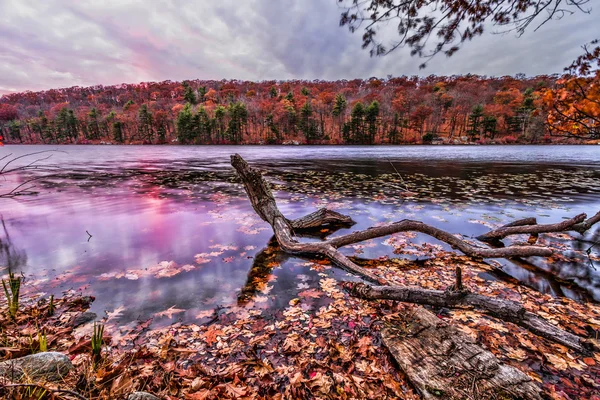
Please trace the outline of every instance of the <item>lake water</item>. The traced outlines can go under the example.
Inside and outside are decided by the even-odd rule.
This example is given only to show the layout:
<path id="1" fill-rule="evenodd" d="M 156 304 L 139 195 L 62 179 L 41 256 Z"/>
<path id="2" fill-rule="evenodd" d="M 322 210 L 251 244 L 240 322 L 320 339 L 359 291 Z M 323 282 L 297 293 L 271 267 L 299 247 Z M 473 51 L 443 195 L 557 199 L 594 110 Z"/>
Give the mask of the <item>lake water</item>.
<path id="1" fill-rule="evenodd" d="M 57 149 L 21 160 L 14 164 L 52 155 L 39 163 L 56 169 L 12 174 L 0 183 L 0 194 L 28 178 L 46 176 L 35 182 L 37 195 L 0 200 L 0 212 L 5 228 L 0 234 L 4 250 L 0 258 L 0 268 L 9 264 L 27 277 L 26 291 L 58 294 L 71 288 L 97 297 L 92 309 L 102 317 L 106 311 L 122 323 L 154 316 L 157 324 L 208 319 L 213 311 L 234 305 L 244 306 L 251 297 L 253 306 L 269 311 L 283 307 L 301 291 L 318 285 L 318 273 L 307 267 L 307 260 L 289 257 L 268 246 L 272 235 L 269 226 L 256 217 L 229 163 L 229 155 L 239 153 L 253 165 L 265 171 L 284 214 L 293 219 L 324 205 L 351 216 L 358 222 L 351 230 L 406 218 L 417 219 L 468 238 L 485 232 L 491 227 L 525 216 L 536 216 L 541 223 L 556 222 L 584 211 L 590 216 L 600 210 L 600 146 L 399 146 L 395 147 L 189 146 L 7 146 L 0 148 L 0 158 Z M 579 251 L 559 260 L 530 259 L 525 262 L 497 261 L 509 275 L 542 292 L 579 299 L 600 299 L 600 274 L 593 260 L 598 254 L 599 229 L 594 229 L 579 241 L 558 235 L 552 239 Z M 415 259 L 432 256 L 421 250 L 423 243 L 442 245 L 438 241 L 418 234 L 404 250 L 396 251 L 383 239 L 344 249 L 345 253 L 365 258 L 385 256 Z M 404 186 L 419 195 L 408 200 L 400 195 Z M 554 272 L 560 279 L 533 270 L 532 265 Z M 324 273 L 341 275 L 345 273 L 331 269 Z M 581 257 L 589 247 L 592 258 Z M 486 273 L 488 279 L 502 278 Z"/>

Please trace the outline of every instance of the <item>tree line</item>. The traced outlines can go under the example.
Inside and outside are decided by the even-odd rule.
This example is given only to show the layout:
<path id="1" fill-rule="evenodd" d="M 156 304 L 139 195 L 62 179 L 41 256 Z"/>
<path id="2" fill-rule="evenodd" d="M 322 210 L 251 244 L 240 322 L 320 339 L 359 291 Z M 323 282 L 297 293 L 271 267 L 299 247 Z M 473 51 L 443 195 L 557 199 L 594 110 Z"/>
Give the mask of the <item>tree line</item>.
<path id="1" fill-rule="evenodd" d="M 0 98 L 0 126 L 5 143 L 90 143 L 269 144 L 294 143 L 321 144 L 393 144 L 438 142 L 457 143 L 473 142 L 528 143 L 548 142 L 565 137 L 591 139 L 599 137 L 599 121 L 588 117 L 598 115 L 598 110 L 586 108 L 586 114 L 572 115 L 576 111 L 563 104 L 569 93 L 576 105 L 579 87 L 594 86 L 594 77 L 577 76 L 497 77 L 466 75 L 446 77 L 395 77 L 332 81 L 269 81 L 255 82 L 232 80 L 213 81 L 153 82 L 108 86 L 76 87 L 10 94 Z"/>

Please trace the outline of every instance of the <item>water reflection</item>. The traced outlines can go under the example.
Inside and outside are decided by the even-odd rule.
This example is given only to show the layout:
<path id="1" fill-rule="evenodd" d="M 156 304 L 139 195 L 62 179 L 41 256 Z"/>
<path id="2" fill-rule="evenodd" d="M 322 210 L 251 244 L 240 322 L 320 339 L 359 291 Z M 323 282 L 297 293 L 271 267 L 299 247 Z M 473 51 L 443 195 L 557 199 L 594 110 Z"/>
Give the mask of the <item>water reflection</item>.
<path id="1" fill-rule="evenodd" d="M 431 148 L 407 148 L 376 148 L 338 148 L 286 148 L 275 154 L 273 148 L 89 147 L 72 148 L 52 161 L 62 166 L 61 173 L 40 182 L 41 195 L 0 202 L 4 218 L 0 265 L 18 267 L 28 275 L 29 284 L 57 294 L 66 289 L 86 290 L 97 297 L 92 309 L 99 314 L 118 309 L 121 322 L 157 315 L 156 322 L 209 320 L 223 307 L 245 306 L 275 312 L 304 290 L 318 288 L 319 274 L 305 266 L 306 261 L 278 251 L 268 226 L 255 215 L 229 165 L 229 153 L 238 152 L 267 170 L 268 179 L 274 183 L 280 207 L 285 216 L 296 218 L 324 205 L 351 216 L 358 224 L 351 229 L 364 229 L 375 224 L 407 218 L 418 219 L 448 231 L 474 237 L 487 231 L 489 227 L 532 215 L 541 223 L 554 222 L 581 212 L 594 213 L 600 208 L 600 170 L 589 165 L 595 160 L 600 166 L 600 156 L 583 148 L 534 148 L 530 161 L 521 148 L 513 147 L 509 154 L 501 147 L 493 154 L 486 148 L 453 149 L 447 155 Z M 578 240 L 558 237 L 546 238 L 574 249 L 562 259 L 488 260 L 501 263 L 503 269 L 482 274 L 486 279 L 519 280 L 540 291 L 583 300 L 590 296 L 600 300 L 600 273 L 593 267 L 600 246 L 593 247 L 588 258 L 585 250 L 600 239 L 597 228 Z M 368 258 L 393 255 L 393 249 L 381 241 L 343 250 L 347 255 Z M 410 242 L 414 247 L 427 243 L 448 246 L 426 236 L 417 234 Z M 419 194 L 414 200 L 402 198 L 399 182 Z M 420 261 L 424 256 L 405 253 L 399 256 Z M 179 311 L 172 315 L 159 314 L 172 307 Z M 555 151 L 562 159 L 557 163 L 551 158 Z M 317 232 L 313 240 L 333 232 Z M 328 270 L 328 274 L 344 275 L 342 271 Z M 452 160 L 451 155 L 463 157 L 465 161 Z"/>
<path id="2" fill-rule="evenodd" d="M 3 216 L 0 215 L 0 221 L 2 225 L 2 236 L 0 236 L 0 269 L 1 267 L 0 273 L 4 274 L 4 268 L 5 269 L 14 273 L 18 273 L 23 272 L 23 268 L 27 265 L 27 255 L 25 251 L 16 247 L 13 243 Z"/>

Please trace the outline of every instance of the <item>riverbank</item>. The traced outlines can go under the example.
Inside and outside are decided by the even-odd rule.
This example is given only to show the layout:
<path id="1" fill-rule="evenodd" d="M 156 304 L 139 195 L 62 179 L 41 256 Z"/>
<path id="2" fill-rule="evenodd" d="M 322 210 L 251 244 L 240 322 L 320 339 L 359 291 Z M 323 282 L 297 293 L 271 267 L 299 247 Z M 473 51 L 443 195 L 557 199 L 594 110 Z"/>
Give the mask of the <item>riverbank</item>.
<path id="1" fill-rule="evenodd" d="M 380 329 L 393 323 L 397 317 L 411 312 L 411 306 L 384 301 L 364 301 L 348 295 L 334 280 L 322 274 L 318 289 L 307 289 L 274 314 L 263 313 L 263 298 L 270 290 L 269 280 L 257 281 L 257 291 L 245 304 L 204 313 L 203 323 L 191 324 L 176 323 L 160 328 L 152 328 L 150 321 L 137 321 L 124 325 L 118 323 L 119 309 L 97 318 L 105 327 L 101 358 L 94 366 L 90 340 L 94 324 L 86 313 L 93 298 L 71 291 L 54 300 L 55 312 L 49 316 L 49 299 L 24 284 L 30 294 L 22 299 L 16 323 L 8 319 L 4 298 L 0 303 L 0 324 L 2 331 L 1 357 L 8 360 L 39 352 L 39 332 L 46 336 L 48 350 L 67 354 L 74 368 L 58 382 L 32 382 L 50 390 L 58 387 L 79 393 L 86 398 L 122 398 L 135 391 L 150 392 L 162 399 L 186 399 L 359 398 L 419 398 L 394 364 L 380 337 Z M 467 310 L 442 310 L 436 310 L 438 317 L 450 322 L 491 351 L 500 360 L 525 372 L 553 399 L 597 398 L 600 394 L 600 355 L 584 356 L 555 343 L 550 342 L 514 325 Z M 464 283 L 468 289 L 505 299 L 521 301 L 528 310 L 539 314 L 566 330 L 587 337 L 600 336 L 600 306 L 542 294 L 508 282 L 483 280 L 480 275 L 487 267 L 466 257 L 442 253 L 424 263 L 414 264 L 405 260 L 383 260 L 374 265 L 382 276 L 427 288 L 438 288 L 452 285 L 454 265 L 463 267 Z M 335 268 L 324 262 L 306 262 L 306 268 L 322 273 Z M 17 389 L 0 385 L 0 391 L 15 393 Z M 165 313 L 177 314 L 180 310 L 173 308 Z"/>

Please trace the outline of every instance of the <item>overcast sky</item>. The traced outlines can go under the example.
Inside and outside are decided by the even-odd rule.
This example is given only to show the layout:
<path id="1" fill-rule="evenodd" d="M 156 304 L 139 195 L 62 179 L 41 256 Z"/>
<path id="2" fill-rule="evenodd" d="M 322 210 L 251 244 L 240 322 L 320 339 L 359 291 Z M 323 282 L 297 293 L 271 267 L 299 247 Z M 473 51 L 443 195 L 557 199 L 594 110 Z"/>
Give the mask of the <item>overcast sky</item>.
<path id="1" fill-rule="evenodd" d="M 344 27 L 339 27 L 340 9 L 336 0 L 99 0 L 0 0 L 0 94 L 18 91 L 101 84 L 135 83 L 145 81 L 196 79 L 233 79 L 256 80 L 279 79 L 341 79 L 412 75 L 446 75 L 472 73 L 484 75 L 545 74 L 561 72 L 581 51 L 579 46 L 600 35 L 597 20 L 600 20 L 599 0 L 593 0 L 587 5 L 593 9 L 590 15 L 579 13 L 547 24 L 536 32 L 530 31 L 520 38 L 514 34 L 496 35 L 489 32 L 467 44 L 452 59 L 439 56 L 433 59 L 425 70 L 417 69 L 422 60 L 410 56 L 407 50 L 401 49 L 385 57 L 371 58 L 366 50 L 361 49 L 361 32 L 351 33 Z"/>

